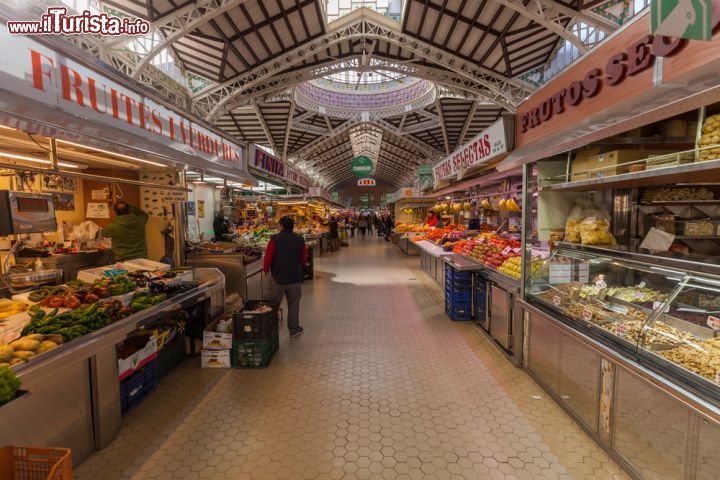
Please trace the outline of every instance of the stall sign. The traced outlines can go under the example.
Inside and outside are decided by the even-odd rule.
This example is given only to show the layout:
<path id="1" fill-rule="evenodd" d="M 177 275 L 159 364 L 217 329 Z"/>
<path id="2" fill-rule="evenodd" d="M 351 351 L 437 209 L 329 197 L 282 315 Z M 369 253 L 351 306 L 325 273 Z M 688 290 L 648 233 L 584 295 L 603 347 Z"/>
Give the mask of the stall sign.
<path id="1" fill-rule="evenodd" d="M 495 157 L 508 152 L 508 144 L 506 136 L 505 120 L 501 118 L 484 130 L 465 145 L 457 149 L 448 157 L 433 166 L 433 180 L 434 184 L 452 177 L 457 177 L 465 170 L 483 164 Z"/>
<path id="2" fill-rule="evenodd" d="M 200 157 L 208 161 L 225 165 L 247 172 L 241 147 L 168 108 L 123 85 L 119 84 L 26 36 L 11 36 L 6 29 L 0 29 L 0 46 L 5 53 L 0 57 L 0 83 L 3 89 L 35 100 L 68 113 L 88 119 L 100 125 L 107 125 L 134 134 L 190 155 Z"/>
<path id="3" fill-rule="evenodd" d="M 431 188 L 433 185 L 433 165 L 420 165 L 418 168 L 418 185 L 421 190 L 425 190 Z"/>
<path id="4" fill-rule="evenodd" d="M 351 160 L 351 169 L 353 174 L 358 177 L 363 178 L 372 172 L 373 168 L 373 164 L 371 159 L 363 154 L 359 156 L 355 157 Z"/>
<path id="5" fill-rule="evenodd" d="M 104 189 L 91 190 L 91 199 L 94 200 L 101 200 L 107 201 L 109 197 L 109 188 L 102 188 Z"/>
<path id="6" fill-rule="evenodd" d="M 376 179 L 365 178 L 363 179 L 359 179 L 358 182 L 358 186 L 361 187 L 372 187 L 376 186 Z"/>
<path id="7" fill-rule="evenodd" d="M 413 198 L 419 196 L 417 188 L 411 187 L 405 187 L 397 191 L 394 195 L 394 200 L 397 201 L 404 198 Z"/>
<path id="8" fill-rule="evenodd" d="M 110 217 L 108 204 L 104 202 L 89 202 L 87 205 L 86 214 L 86 218 L 106 219 Z"/>
<path id="9" fill-rule="evenodd" d="M 187 192 L 183 191 L 162 190 L 162 200 L 167 203 L 185 202 L 187 199 Z"/>
<path id="10" fill-rule="evenodd" d="M 624 51 L 619 51 L 610 57 L 604 66 L 599 65 L 588 70 L 583 78 L 577 78 L 568 85 L 538 102 L 532 107 L 527 108 L 519 118 L 519 126 L 521 134 L 534 129 L 573 108 L 579 107 L 585 98 L 590 98 L 600 95 L 612 96 L 613 90 L 604 86 L 614 87 L 623 83 L 627 78 L 653 67 L 656 58 L 672 57 L 681 52 L 688 44 L 687 40 L 660 35 L 644 35 L 632 44 Z M 720 16 L 711 23 L 713 29 L 720 24 Z"/>
<path id="11" fill-rule="evenodd" d="M 281 160 L 267 152 L 254 145 L 251 148 L 250 166 L 256 170 L 268 173 L 278 178 L 286 180 L 289 182 L 307 189 L 310 188 L 311 182 L 310 178 L 293 167 L 285 163 Z"/>

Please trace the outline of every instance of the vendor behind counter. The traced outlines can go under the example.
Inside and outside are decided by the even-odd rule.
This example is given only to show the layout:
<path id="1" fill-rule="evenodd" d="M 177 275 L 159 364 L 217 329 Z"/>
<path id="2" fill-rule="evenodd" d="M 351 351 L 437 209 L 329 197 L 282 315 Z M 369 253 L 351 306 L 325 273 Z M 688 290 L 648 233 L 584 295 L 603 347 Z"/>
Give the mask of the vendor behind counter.
<path id="1" fill-rule="evenodd" d="M 140 258 L 147 258 L 147 246 L 145 230 L 149 215 L 139 208 L 121 201 L 114 204 L 114 210 L 116 214 L 116 218 L 102 230 L 102 235 L 112 239 L 112 248 L 116 262 Z"/>

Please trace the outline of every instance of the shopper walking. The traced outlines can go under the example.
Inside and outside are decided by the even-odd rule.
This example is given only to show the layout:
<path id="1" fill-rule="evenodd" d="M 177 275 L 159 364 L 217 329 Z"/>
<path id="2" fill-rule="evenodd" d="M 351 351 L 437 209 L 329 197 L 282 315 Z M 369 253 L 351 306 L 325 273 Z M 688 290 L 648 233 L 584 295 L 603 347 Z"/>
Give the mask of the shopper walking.
<path id="1" fill-rule="evenodd" d="M 384 222 L 382 217 L 375 214 L 374 218 L 375 228 L 377 232 L 377 237 L 383 237 Z"/>
<path id="2" fill-rule="evenodd" d="M 390 236 L 394 227 L 394 223 L 390 214 L 389 214 L 385 217 L 384 221 L 385 241 L 390 241 Z"/>
<path id="3" fill-rule="evenodd" d="M 372 216 L 371 216 L 368 214 L 366 214 L 366 219 L 367 231 L 370 236 L 372 235 L 373 231 L 373 225 Z"/>
<path id="4" fill-rule="evenodd" d="M 339 251 L 340 246 L 339 245 L 339 225 L 334 215 L 330 217 L 329 228 L 330 248 L 331 252 Z"/>
<path id="5" fill-rule="evenodd" d="M 364 216 L 361 216 L 358 225 L 360 231 L 360 235 L 363 237 L 365 236 L 368 224 L 368 223 Z"/>
<path id="6" fill-rule="evenodd" d="M 281 231 L 271 237 L 266 250 L 263 269 L 266 275 L 270 275 L 269 290 L 268 297 L 279 306 L 284 295 L 287 301 L 288 315 L 287 321 L 290 337 L 294 338 L 302 334 L 303 330 L 299 323 L 299 315 L 300 301 L 302 294 L 303 268 L 308 258 L 308 252 L 303 237 L 293 232 L 294 222 L 290 216 L 285 216 L 280 219 Z"/>

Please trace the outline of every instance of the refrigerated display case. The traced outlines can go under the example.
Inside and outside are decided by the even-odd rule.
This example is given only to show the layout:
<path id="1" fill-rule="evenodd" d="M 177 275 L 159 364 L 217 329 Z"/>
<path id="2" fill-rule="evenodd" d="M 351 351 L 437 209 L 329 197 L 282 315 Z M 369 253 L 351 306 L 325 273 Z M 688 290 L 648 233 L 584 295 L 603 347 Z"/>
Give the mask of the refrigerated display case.
<path id="1" fill-rule="evenodd" d="M 662 258 L 629 252 L 614 252 L 609 248 L 592 248 L 560 243 L 531 279 L 527 291 L 529 302 L 543 307 L 597 340 L 631 355 L 640 363 L 720 403 L 720 339 L 716 336 L 720 328 L 720 275 L 707 272 L 711 266 L 704 264 L 704 272 L 693 271 L 693 263 L 682 260 L 671 262 Z"/>

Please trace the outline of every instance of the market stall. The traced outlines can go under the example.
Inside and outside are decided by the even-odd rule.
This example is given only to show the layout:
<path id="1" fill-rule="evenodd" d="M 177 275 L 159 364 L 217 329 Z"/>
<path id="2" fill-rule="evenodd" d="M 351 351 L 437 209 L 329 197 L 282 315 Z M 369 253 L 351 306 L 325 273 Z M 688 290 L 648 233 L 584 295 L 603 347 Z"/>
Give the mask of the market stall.
<path id="1" fill-rule="evenodd" d="M 9 444 L 43 445 L 48 443 L 63 445 L 72 449 L 74 462 L 79 463 L 93 451 L 106 446 L 115 438 L 121 426 L 122 415 L 142 399 L 131 392 L 152 393 L 159 372 L 146 370 L 164 365 L 163 342 L 170 342 L 166 325 L 182 323 L 185 334 L 200 330 L 224 309 L 224 278 L 214 269 L 197 269 L 178 279 L 169 274 L 101 277 L 90 283 L 73 282 L 67 285 L 36 290 L 23 300 L 0 300 L 4 318 L 0 331 L 0 359 L 9 363 L 22 384 L 22 390 L 15 399 L 0 407 L 0 422 L 3 426 L 0 441 Z M 143 348 L 131 347 L 139 334 Z M 146 336 L 143 332 L 156 332 L 163 337 Z M 145 386 L 138 382 L 152 373 Z M 171 335 L 178 334 L 177 325 Z"/>
<path id="2" fill-rule="evenodd" d="M 718 68 L 720 41 L 716 34 L 711 43 L 648 37 L 649 14 L 628 26 L 556 78 L 517 110 L 517 148 L 498 168 L 504 171 L 524 162 L 523 277 L 521 302 L 523 324 L 522 359 L 523 365 L 562 407 L 636 478 L 714 478 L 718 475 L 711 451 L 720 438 L 720 354 L 717 346 L 720 270 L 717 229 L 720 167 L 718 138 L 720 85 L 708 72 Z M 594 91 L 566 108 L 549 116 L 535 116 L 546 100 L 587 72 L 605 65 L 636 41 L 649 58 L 629 75 L 600 75 Z"/>

